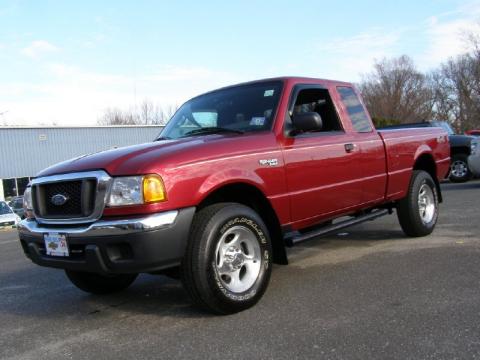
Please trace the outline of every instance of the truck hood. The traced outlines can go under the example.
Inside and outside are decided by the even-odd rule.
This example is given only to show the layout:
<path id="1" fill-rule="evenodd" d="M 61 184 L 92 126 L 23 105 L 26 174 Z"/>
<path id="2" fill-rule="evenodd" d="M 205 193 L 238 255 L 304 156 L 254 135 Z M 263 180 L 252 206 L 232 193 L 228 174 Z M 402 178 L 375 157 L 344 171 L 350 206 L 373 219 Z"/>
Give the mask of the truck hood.
<path id="1" fill-rule="evenodd" d="M 461 146 L 470 147 L 470 144 L 473 139 L 475 139 L 475 137 L 467 135 L 458 135 L 454 134 L 456 135 L 449 135 L 449 139 L 451 146 L 455 147 L 457 146 Z"/>
<path id="2" fill-rule="evenodd" d="M 175 140 L 164 140 L 108 150 L 81 156 L 56 164 L 38 173 L 37 177 L 68 173 L 103 169 L 113 176 L 145 174 L 151 172 L 155 167 L 173 156 L 187 152 L 189 160 L 193 160 L 200 155 L 197 149 L 212 146 L 211 142 L 232 141 L 238 135 L 224 134 L 216 134 L 199 137 L 192 137 Z"/>
<path id="3" fill-rule="evenodd" d="M 9 214 L 4 214 L 0 215 L 0 222 L 9 222 L 13 221 L 16 223 L 18 222 L 19 218 L 15 213 L 7 213 Z"/>

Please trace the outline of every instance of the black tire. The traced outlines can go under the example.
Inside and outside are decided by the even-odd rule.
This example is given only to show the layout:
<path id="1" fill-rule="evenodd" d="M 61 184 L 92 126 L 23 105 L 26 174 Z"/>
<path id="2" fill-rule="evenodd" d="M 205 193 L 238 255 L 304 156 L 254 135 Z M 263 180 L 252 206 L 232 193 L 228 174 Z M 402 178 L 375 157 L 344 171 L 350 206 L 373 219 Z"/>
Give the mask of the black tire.
<path id="1" fill-rule="evenodd" d="M 468 155 L 464 154 L 457 154 L 453 156 L 451 162 L 449 178 L 451 182 L 460 183 L 465 182 L 471 179 L 472 174 L 468 166 Z"/>
<path id="2" fill-rule="evenodd" d="M 189 241 L 182 265 L 182 281 L 186 290 L 195 304 L 200 307 L 216 314 L 229 314 L 239 312 L 251 307 L 258 302 L 266 290 L 270 279 L 272 264 L 272 248 L 267 227 L 257 213 L 249 207 L 235 203 L 219 203 L 207 207 L 201 210 L 195 215 L 191 229 Z M 251 252 L 251 257 L 256 257 L 257 260 L 250 260 L 250 265 L 235 262 L 237 258 L 227 258 L 231 262 L 224 261 L 229 266 L 237 265 L 238 277 L 241 283 L 242 270 L 250 276 L 250 280 L 254 282 L 247 290 L 235 292 L 229 289 L 229 285 L 233 286 L 234 275 L 230 280 L 233 284 L 227 284 L 229 276 L 220 273 L 218 266 L 221 257 L 220 252 L 228 246 L 228 236 L 235 231 L 246 234 L 247 242 L 257 249 Z M 238 246 L 240 252 L 245 245 L 242 241 L 231 241 Z M 255 263 L 255 271 L 250 274 L 251 263 Z M 250 254 L 247 250 L 240 255 Z"/>
<path id="3" fill-rule="evenodd" d="M 105 275 L 94 273 L 65 270 L 65 272 L 70 281 L 78 288 L 86 292 L 94 294 L 108 294 L 121 291 L 127 288 L 131 285 L 138 275 L 138 274 Z"/>
<path id="4" fill-rule="evenodd" d="M 406 197 L 399 201 L 397 205 L 397 215 L 402 229 L 406 235 L 413 237 L 418 237 L 430 234 L 433 230 L 437 222 L 439 210 L 438 194 L 436 185 L 429 173 L 421 170 L 414 170 Z M 433 209 L 430 205 L 428 207 L 429 211 L 421 209 L 419 203 L 420 192 L 423 191 L 433 198 L 427 203 L 433 205 Z M 424 197 L 421 198 L 423 203 Z"/>

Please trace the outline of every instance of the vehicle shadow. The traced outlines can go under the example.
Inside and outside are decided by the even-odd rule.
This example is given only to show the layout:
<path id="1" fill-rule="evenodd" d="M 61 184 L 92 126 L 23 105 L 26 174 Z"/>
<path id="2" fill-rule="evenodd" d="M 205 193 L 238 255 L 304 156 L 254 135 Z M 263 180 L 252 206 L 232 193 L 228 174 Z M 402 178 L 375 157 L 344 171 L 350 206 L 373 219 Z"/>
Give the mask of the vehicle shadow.
<path id="1" fill-rule="evenodd" d="M 463 183 L 456 183 L 446 182 L 441 184 L 442 191 L 449 192 L 447 191 L 462 190 L 469 190 L 476 189 L 480 188 L 480 180 L 471 180 L 471 181 Z"/>
<path id="2" fill-rule="evenodd" d="M 42 268 L 32 265 L 26 269 L 11 273 L 5 272 L 0 275 L 0 314 L 21 316 L 31 318 L 63 319 L 80 318 L 86 319 L 101 316 L 109 316 L 135 314 L 184 318 L 207 318 L 213 316 L 206 312 L 199 310 L 192 305 L 187 294 L 179 281 L 160 275 L 141 274 L 137 279 L 127 290 L 113 294 L 105 295 L 94 295 L 83 292 L 72 285 L 61 270 Z"/>
<path id="3" fill-rule="evenodd" d="M 0 314 L 10 314 L 30 318 L 63 320 L 67 318 L 71 321 L 72 317 L 85 320 L 98 318 L 106 316 L 114 317 L 118 316 L 149 315 L 153 317 L 195 318 L 200 319 L 214 316 L 193 306 L 187 294 L 178 280 L 171 279 L 166 276 L 143 274 L 125 291 L 114 294 L 101 296 L 84 293 L 73 286 L 66 277 L 63 271 L 59 270 L 39 267 L 33 264 L 26 264 L 22 270 L 11 272 L 1 272 L 0 277 Z M 401 231 L 396 229 L 388 230 L 370 227 L 360 224 L 333 234 L 311 240 L 291 249 L 295 254 L 297 247 L 307 256 L 320 254 L 326 250 L 333 251 L 350 247 L 370 247 L 381 241 L 388 240 L 398 241 L 406 238 Z M 291 265 L 295 265 L 295 261 L 302 260 L 303 256 L 296 253 L 292 258 Z M 281 285 L 282 279 L 277 279 L 277 287 Z M 310 251 L 303 252 L 306 248 Z"/>

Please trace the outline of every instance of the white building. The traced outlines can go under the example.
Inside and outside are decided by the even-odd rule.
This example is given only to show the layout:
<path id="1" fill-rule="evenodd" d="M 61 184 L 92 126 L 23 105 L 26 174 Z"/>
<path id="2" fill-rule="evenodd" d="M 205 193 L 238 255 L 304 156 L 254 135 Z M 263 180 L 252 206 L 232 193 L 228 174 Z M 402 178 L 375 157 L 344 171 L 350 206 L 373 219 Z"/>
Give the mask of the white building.
<path id="1" fill-rule="evenodd" d="M 83 155 L 109 149 L 153 141 L 161 131 L 162 126 L 93 126 L 89 127 L 0 127 L 0 200 L 5 200 L 18 195 L 22 195 L 30 179 L 43 169 L 56 163 Z"/>

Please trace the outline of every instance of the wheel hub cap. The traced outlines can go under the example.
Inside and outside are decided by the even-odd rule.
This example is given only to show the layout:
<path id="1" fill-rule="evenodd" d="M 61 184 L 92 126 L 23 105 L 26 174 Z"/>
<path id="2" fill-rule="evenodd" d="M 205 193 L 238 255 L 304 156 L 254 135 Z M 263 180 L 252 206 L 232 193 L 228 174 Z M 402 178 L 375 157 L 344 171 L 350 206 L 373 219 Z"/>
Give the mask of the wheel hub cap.
<path id="1" fill-rule="evenodd" d="M 231 271 L 235 271 L 241 269 L 245 262 L 245 257 L 241 249 L 232 246 L 228 248 L 225 252 L 224 259 L 225 265 L 231 268 Z"/>
<path id="2" fill-rule="evenodd" d="M 451 166 L 451 170 L 452 174 L 456 177 L 465 177 L 468 171 L 467 165 L 462 161 L 458 161 L 457 159 Z"/>
<path id="3" fill-rule="evenodd" d="M 424 224 L 430 223 L 433 219 L 435 215 L 435 210 L 436 206 L 435 202 L 435 198 L 431 187 L 426 184 L 423 184 L 420 189 L 418 197 L 418 202 L 419 214 L 421 219 Z"/>
<path id="4" fill-rule="evenodd" d="M 215 256 L 215 269 L 223 286 L 230 291 L 236 293 L 241 293 L 250 289 L 255 283 L 260 273 L 261 265 L 261 251 L 259 243 L 253 231 L 244 226 L 234 226 L 226 231 L 221 237 L 216 247 Z"/>

